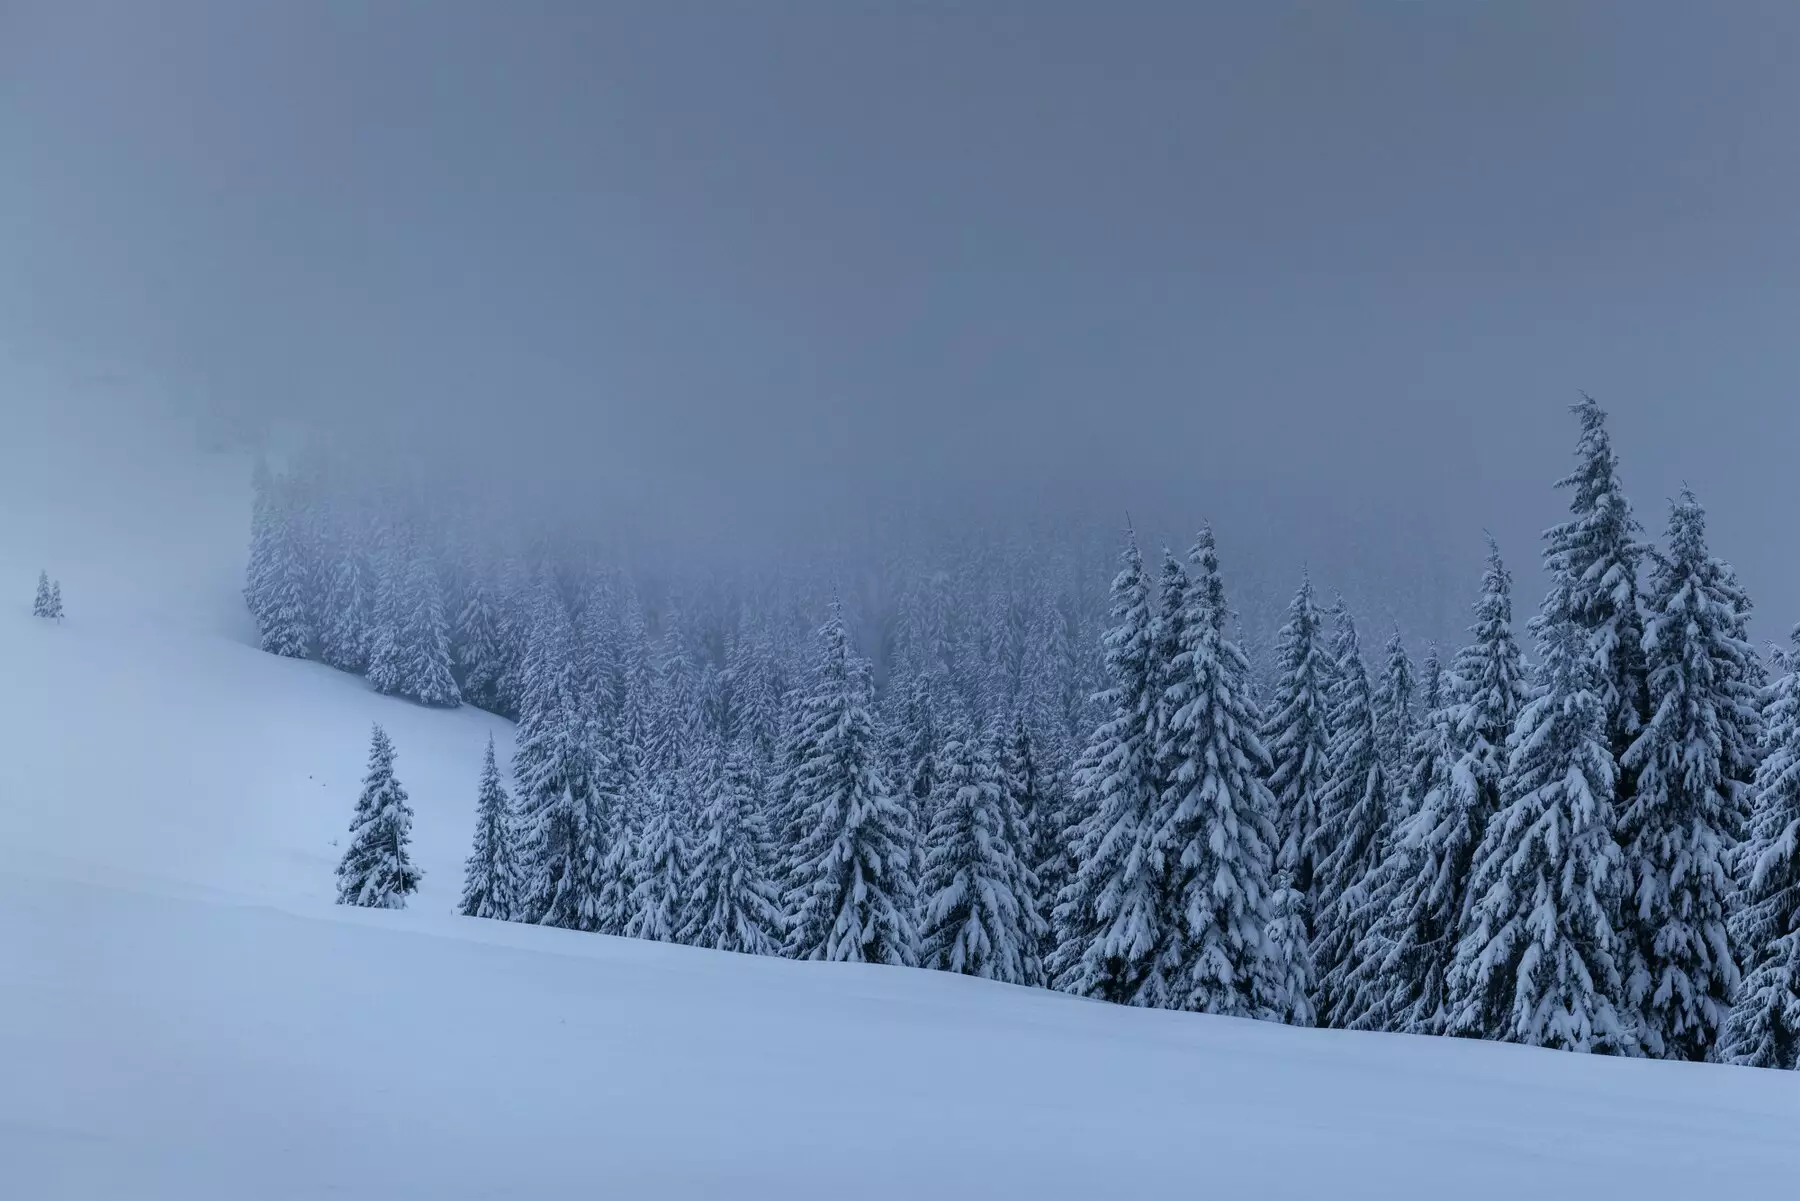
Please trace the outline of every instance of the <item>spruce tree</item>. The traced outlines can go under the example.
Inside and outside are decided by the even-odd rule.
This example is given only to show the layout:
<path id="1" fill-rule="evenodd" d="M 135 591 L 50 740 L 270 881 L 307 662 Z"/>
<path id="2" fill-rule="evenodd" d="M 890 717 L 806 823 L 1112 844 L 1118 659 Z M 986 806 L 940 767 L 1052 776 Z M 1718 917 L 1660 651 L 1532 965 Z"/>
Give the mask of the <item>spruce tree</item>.
<path id="1" fill-rule="evenodd" d="M 691 945 L 750 954 L 777 954 L 786 935 L 780 889 L 769 873 L 769 850 L 760 807 L 761 782 L 756 767 L 759 755 L 748 735 L 733 744 L 720 771 L 714 773 L 703 810 L 688 879 L 684 921 L 677 940 Z"/>
<path id="2" fill-rule="evenodd" d="M 1641 530 L 1617 477 L 1617 461 L 1605 424 L 1606 413 L 1586 394 L 1572 409 L 1582 428 L 1576 448 L 1579 466 L 1556 486 L 1571 490 L 1570 519 L 1545 531 L 1544 564 L 1553 582 L 1543 612 L 1566 614 L 1587 634 L 1595 667 L 1598 691 L 1606 710 L 1608 739 L 1615 760 L 1622 760 L 1649 715 L 1638 570 L 1645 549 L 1639 540 Z M 1634 794 L 1635 773 L 1626 769 L 1616 772 L 1616 799 L 1622 805 Z"/>
<path id="3" fill-rule="evenodd" d="M 305 658 L 311 654 L 316 634 L 307 602 L 310 580 L 295 522 L 291 515 L 276 508 L 268 518 L 267 546 L 263 553 L 262 574 L 256 584 L 258 620 L 263 651 L 284 657 Z"/>
<path id="4" fill-rule="evenodd" d="M 47 572 L 41 570 L 34 601 L 33 616 L 48 619 L 52 617 L 52 597 L 50 581 Z"/>
<path id="5" fill-rule="evenodd" d="M 991 734 L 956 741 L 945 747 L 932 826 L 926 839 L 925 872 L 922 882 L 921 962 L 926 967 L 1018 984 L 1040 984 L 1043 970 L 1039 955 L 1042 919 L 1032 906 L 1037 881 L 1025 860 L 1024 827 L 1012 807 L 1000 761 L 998 738 Z"/>
<path id="6" fill-rule="evenodd" d="M 801 837 L 792 850 L 793 866 L 786 876 L 794 882 L 785 900 L 792 917 L 785 951 L 793 958 L 914 965 L 918 955 L 913 915 L 917 881 L 910 874 L 908 813 L 891 791 L 881 769 L 879 742 L 870 710 L 869 665 L 851 650 L 840 604 L 834 601 L 830 617 L 820 632 L 819 657 L 800 709 L 802 755 L 792 768 L 792 803 Z"/>
<path id="7" fill-rule="evenodd" d="M 1381 679 L 1373 698 L 1379 746 L 1392 781 L 1404 782 L 1408 755 L 1416 727 L 1414 704 L 1415 684 L 1412 665 L 1397 624 L 1391 633 L 1385 649 L 1385 660 Z"/>
<path id="8" fill-rule="evenodd" d="M 496 759 L 494 741 L 491 734 L 485 752 L 478 793 L 476 829 L 472 849 L 465 866 L 465 881 L 459 912 L 466 916 L 510 920 L 517 909 L 519 874 L 514 858 L 515 834 L 511 802 L 503 784 Z"/>
<path id="9" fill-rule="evenodd" d="M 455 622 L 454 639 L 456 665 L 459 671 L 459 687 L 467 702 L 491 711 L 500 704 L 500 680 L 505 663 L 499 618 L 493 598 L 485 581 L 478 574 L 470 581 Z"/>
<path id="10" fill-rule="evenodd" d="M 1720 1059 L 1737 1065 L 1800 1070 L 1800 655 L 1789 654 L 1765 706 L 1764 754 L 1754 780 L 1754 812 L 1749 834 L 1738 855 L 1737 875 L 1741 890 L 1739 907 L 1729 920 L 1730 932 L 1743 957 L 1743 982 L 1721 1038 Z M 1800 652 L 1799 626 L 1792 633 L 1793 646 Z"/>
<path id="11" fill-rule="evenodd" d="M 370 908 L 404 908 L 406 896 L 417 890 L 423 873 L 411 863 L 407 852 L 413 815 L 404 790 L 394 775 L 394 748 L 379 724 L 373 728 L 368 768 L 350 828 L 350 843 L 337 869 L 338 903 Z"/>
<path id="12" fill-rule="evenodd" d="M 451 669 L 448 625 L 443 611 L 441 582 L 423 554 L 415 554 L 409 564 L 403 582 L 391 602 L 393 616 L 378 645 L 379 671 L 372 666 L 370 680 L 379 690 L 435 707 L 456 707 L 462 700 Z"/>
<path id="13" fill-rule="evenodd" d="M 1155 660 L 1155 632 L 1150 584 L 1134 537 L 1123 552 L 1123 566 L 1112 585 L 1113 626 L 1104 638 L 1106 668 L 1111 684 L 1098 702 L 1107 716 L 1085 747 L 1076 777 L 1075 807 L 1079 823 L 1070 833 L 1074 872 L 1059 896 L 1055 914 L 1059 942 L 1051 972 L 1056 987 L 1074 994 L 1128 1004 L 1166 1007 L 1173 992 L 1157 958 L 1165 942 L 1160 920 L 1159 881 L 1142 845 L 1146 827 L 1159 798 L 1156 784 L 1153 720 L 1162 672 Z"/>
<path id="14" fill-rule="evenodd" d="M 1320 821 L 1309 847 L 1316 865 L 1313 958 L 1320 984 L 1316 1007 L 1320 1022 L 1335 1026 L 1347 1026 L 1360 1007 L 1352 983 L 1359 958 L 1367 953 L 1362 943 L 1372 924 L 1367 905 L 1372 874 L 1380 861 L 1396 803 L 1395 792 L 1378 746 L 1371 691 L 1353 620 L 1347 612 L 1340 612 L 1334 641 L 1339 648 L 1332 705 L 1331 776 L 1320 801 Z"/>
<path id="15" fill-rule="evenodd" d="M 648 821 L 636 845 L 637 859 L 634 874 L 635 885 L 625 931 L 628 936 L 653 941 L 675 941 L 684 927 L 684 911 L 692 855 L 685 811 L 669 794 L 657 789 L 652 795 Z"/>
<path id="16" fill-rule="evenodd" d="M 1180 612 L 1172 617 L 1175 650 L 1162 696 L 1166 722 L 1158 732 L 1158 759 L 1167 780 L 1146 826 L 1145 841 L 1151 861 L 1162 865 L 1161 920 L 1167 938 L 1166 961 L 1175 985 L 1171 1000 L 1181 1008 L 1249 1017 L 1268 1007 L 1287 1009 L 1271 992 L 1265 938 L 1271 915 L 1271 883 L 1276 835 L 1270 817 L 1275 804 L 1267 789 L 1268 757 L 1255 731 L 1261 719 L 1250 696 L 1248 659 L 1226 633 L 1227 610 L 1212 530 L 1203 527 L 1189 557 L 1194 569 Z"/>
<path id="17" fill-rule="evenodd" d="M 1270 715 L 1261 733 L 1273 763 L 1269 784 L 1274 797 L 1279 844 L 1278 865 L 1302 899 L 1300 919 L 1311 931 L 1311 898 L 1315 868 L 1311 841 L 1319 823 L 1321 800 L 1330 777 L 1329 688 L 1333 675 L 1310 579 L 1304 579 L 1289 606 L 1287 622 L 1280 631 L 1278 676 Z"/>
<path id="18" fill-rule="evenodd" d="M 1039 933 L 1036 954 L 1040 967 L 1050 961 L 1056 946 L 1050 913 L 1056 893 L 1064 882 L 1062 837 L 1066 816 L 1054 774 L 1047 769 L 1039 752 L 1039 740 L 1021 709 L 1014 714 L 1001 759 L 1002 782 L 1009 799 L 1008 811 L 1021 827 L 1017 839 L 1024 865 L 1029 869 L 1034 886 L 1032 895 L 1024 900 L 1030 917 Z"/>
<path id="19" fill-rule="evenodd" d="M 1741 742 L 1743 723 L 1739 709 L 1750 705 L 1749 648 L 1736 634 L 1739 601 L 1723 565 L 1707 551 L 1703 510 L 1689 491 L 1671 505 L 1667 553 L 1656 553 L 1646 611 L 1645 650 L 1651 715 L 1626 754 L 1625 766 L 1637 775 L 1637 790 L 1620 819 L 1628 897 L 1621 930 L 1627 945 L 1627 994 L 1645 1051 L 1654 1057 L 1699 1060 L 1710 1054 L 1740 982 L 1726 925 L 1735 890 L 1731 869 L 1738 804 L 1732 772 L 1751 757 Z"/>
<path id="20" fill-rule="evenodd" d="M 64 619 L 64 611 L 62 593 L 60 585 L 60 580 L 52 581 L 48 615 L 50 619 L 59 623 Z"/>
<path id="21" fill-rule="evenodd" d="M 1471 901 L 1449 980 L 1455 1009 L 1448 1026 L 1457 1033 L 1576 1051 L 1629 1051 L 1632 1034 L 1622 1018 L 1623 994 L 1609 895 L 1620 860 L 1613 834 L 1613 771 L 1605 702 L 1599 691 L 1586 630 L 1568 616 L 1551 613 L 1539 627 L 1544 685 L 1519 716 L 1504 782 L 1501 807 L 1488 824 L 1474 858 L 1469 885 Z"/>
<path id="22" fill-rule="evenodd" d="M 339 556 L 328 591 L 320 640 L 321 658 L 325 663 L 340 670 L 359 673 L 368 670 L 373 618 L 373 600 L 360 553 L 347 548 Z"/>
<path id="23" fill-rule="evenodd" d="M 522 864 L 521 921 L 562 925 L 576 922 L 577 882 L 570 879 L 591 777 L 586 734 L 576 693 L 568 614 L 548 586 L 539 588 L 531 643 L 521 675 L 521 711 L 513 762 L 523 855 Z"/>
<path id="24" fill-rule="evenodd" d="M 1457 711 L 1444 695 L 1443 677 L 1434 648 L 1424 666 L 1423 718 L 1414 733 L 1406 758 L 1404 815 L 1395 825 L 1379 863 L 1363 890 L 1363 907 L 1356 919 L 1368 927 L 1344 988 L 1338 1014 L 1345 1028 L 1426 1034 L 1442 1032 L 1448 1017 L 1447 977 L 1459 935 L 1464 883 L 1473 848 L 1465 823 L 1476 790 L 1467 768 L 1458 774 L 1452 747 Z"/>

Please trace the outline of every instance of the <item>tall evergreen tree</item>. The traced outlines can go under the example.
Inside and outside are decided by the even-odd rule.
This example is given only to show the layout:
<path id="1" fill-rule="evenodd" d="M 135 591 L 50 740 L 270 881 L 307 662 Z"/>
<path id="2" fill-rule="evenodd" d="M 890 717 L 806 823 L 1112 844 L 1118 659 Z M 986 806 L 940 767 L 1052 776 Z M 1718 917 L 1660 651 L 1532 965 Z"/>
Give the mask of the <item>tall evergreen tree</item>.
<path id="1" fill-rule="evenodd" d="M 1340 647 L 1332 705 L 1331 776 L 1320 803 L 1320 823 L 1309 846 L 1316 866 L 1315 935 L 1311 948 L 1320 983 L 1317 1005 L 1318 1017 L 1325 1025 L 1346 1026 L 1359 1006 L 1352 987 L 1356 964 L 1365 952 L 1362 942 L 1371 925 L 1366 903 L 1373 873 L 1381 858 L 1395 805 L 1395 790 L 1378 747 L 1371 691 L 1352 617 L 1340 611 L 1335 643 Z"/>
<path id="2" fill-rule="evenodd" d="M 802 835 L 792 849 L 791 888 L 785 900 L 792 916 L 786 950 L 792 958 L 914 965 L 917 957 L 917 937 L 913 921 L 916 881 L 910 874 L 910 831 L 906 812 L 884 779 L 876 730 L 870 711 L 871 690 L 868 664 L 851 650 L 840 604 L 834 602 L 829 620 L 820 631 L 820 651 L 800 711 L 802 753 L 792 769 L 792 803 Z"/>
<path id="3" fill-rule="evenodd" d="M 417 890 L 423 873 L 411 863 L 408 851 L 413 814 L 406 794 L 394 774 L 394 750 L 388 737 L 378 724 L 373 728 L 368 768 L 350 829 L 350 843 L 337 869 L 338 903 L 371 908 L 404 908 L 406 896 Z"/>
<path id="4" fill-rule="evenodd" d="M 317 636 L 307 599 L 311 582 L 294 516 L 283 509 L 279 500 L 272 500 L 267 516 L 266 543 L 260 554 L 260 575 L 251 582 L 255 597 L 251 610 L 257 615 L 263 651 L 285 657 L 306 658 L 311 654 Z"/>
<path id="5" fill-rule="evenodd" d="M 998 737 L 990 734 L 957 741 L 944 748 L 944 768 L 938 782 L 940 792 L 926 846 L 922 896 L 922 964 L 930 968 L 1020 984 L 1037 984 L 1043 979 L 1039 950 L 1043 920 L 1031 904 L 1037 887 L 1022 846 L 1023 824 L 1014 812 L 999 758 Z"/>
<path id="6" fill-rule="evenodd" d="M 47 619 L 52 617 L 51 586 L 47 572 L 41 570 L 34 601 L 33 616 Z"/>
<path id="7" fill-rule="evenodd" d="M 500 682 L 505 666 L 499 617 L 493 597 L 485 580 L 477 573 L 470 579 L 456 618 L 453 640 L 459 687 L 465 700 L 479 707 L 492 710 L 500 705 Z"/>
<path id="8" fill-rule="evenodd" d="M 654 941 L 675 941 L 684 928 L 684 910 L 688 893 L 690 864 L 693 857 L 685 807 L 671 795 L 657 790 L 653 795 L 646 825 L 638 841 L 632 906 L 624 932 L 631 937 Z"/>
<path id="9" fill-rule="evenodd" d="M 510 920 L 516 911 L 520 877 L 514 855 L 515 833 L 511 802 L 503 784 L 496 760 L 494 741 L 491 734 L 485 752 L 478 793 L 476 829 L 471 853 L 465 864 L 465 878 L 460 911 L 465 916 Z"/>
<path id="10" fill-rule="evenodd" d="M 1338 1009 L 1341 1021 L 1347 1028 L 1441 1034 L 1448 1019 L 1447 977 L 1459 935 L 1464 883 L 1473 850 L 1466 823 L 1475 789 L 1466 765 L 1459 775 L 1452 747 L 1457 710 L 1446 696 L 1435 648 L 1429 655 L 1422 674 L 1424 717 L 1415 731 L 1406 759 L 1404 816 L 1397 821 L 1376 869 L 1363 890 L 1364 902 L 1357 919 L 1367 927 Z"/>
<path id="11" fill-rule="evenodd" d="M 1288 618 L 1280 633 L 1278 677 L 1271 712 L 1261 734 L 1273 761 L 1269 784 L 1275 798 L 1279 845 L 1278 864 L 1304 902 L 1300 918 L 1311 933 L 1311 900 L 1315 867 L 1311 843 L 1320 821 L 1320 802 L 1330 780 L 1329 686 L 1334 676 L 1310 579 L 1304 579 L 1288 608 Z"/>
<path id="12" fill-rule="evenodd" d="M 1606 711 L 1608 739 L 1615 761 L 1622 760 L 1649 715 L 1638 570 L 1645 549 L 1639 540 L 1641 529 L 1617 478 L 1617 461 L 1605 424 L 1606 413 L 1586 394 L 1572 409 L 1582 427 L 1576 450 L 1579 466 L 1556 486 L 1571 490 L 1570 519 L 1549 529 L 1544 536 L 1544 564 L 1553 581 L 1543 612 L 1568 615 L 1587 635 L 1596 672 L 1596 687 Z M 1616 772 L 1616 801 L 1624 804 L 1635 791 L 1635 773 L 1628 768 Z"/>
<path id="13" fill-rule="evenodd" d="M 450 633 L 443 605 L 443 588 L 426 557 L 415 553 L 391 602 L 391 616 L 380 631 L 368 679 L 376 690 L 441 708 L 453 708 L 464 701 L 450 669 Z"/>
<path id="14" fill-rule="evenodd" d="M 1166 876 L 1161 889 L 1168 969 L 1176 987 L 1171 999 L 1182 1008 L 1249 1017 L 1273 1001 L 1278 1012 L 1289 1008 L 1272 993 L 1265 938 L 1271 915 L 1271 882 L 1276 836 L 1270 817 L 1275 804 L 1266 787 L 1269 759 L 1255 731 L 1261 719 L 1249 694 L 1249 660 L 1226 634 L 1227 611 L 1213 533 L 1203 527 L 1189 557 L 1194 569 L 1180 612 L 1170 619 L 1176 630 L 1163 701 L 1167 721 L 1158 732 L 1158 762 L 1164 766 L 1166 781 L 1145 829 L 1148 853 Z"/>
<path id="15" fill-rule="evenodd" d="M 50 619 L 59 623 L 63 621 L 65 615 L 60 580 L 52 581 L 48 615 Z"/>
<path id="16" fill-rule="evenodd" d="M 1742 902 L 1729 921 L 1730 934 L 1743 955 L 1744 981 L 1724 1028 L 1719 1057 L 1730 1063 L 1758 1067 L 1800 1069 L 1800 656 L 1790 653 L 1766 703 L 1762 759 L 1754 780 L 1754 814 L 1749 835 L 1737 859 Z M 1800 652 L 1799 626 L 1792 633 L 1793 646 Z"/>
<path id="17" fill-rule="evenodd" d="M 1651 1056 L 1696 1060 L 1709 1056 L 1739 985 L 1739 975 L 1726 925 L 1735 887 L 1730 870 L 1738 805 L 1732 773 L 1752 758 L 1741 742 L 1744 721 L 1738 710 L 1750 706 L 1749 648 L 1736 634 L 1739 603 L 1723 565 L 1707 551 L 1703 510 L 1689 491 L 1671 505 L 1667 553 L 1657 553 L 1646 609 L 1645 649 L 1652 713 L 1625 756 L 1625 766 L 1637 774 L 1637 790 L 1620 819 L 1628 896 L 1623 919 L 1628 961 L 1626 987 L 1644 1048 Z"/>
<path id="18" fill-rule="evenodd" d="M 1159 881 L 1145 851 L 1144 834 L 1158 798 L 1153 724 L 1162 672 L 1155 660 L 1155 632 L 1150 584 L 1134 537 L 1123 552 L 1123 566 L 1112 585 L 1114 625 L 1104 638 L 1106 666 L 1112 683 L 1099 701 L 1107 717 L 1095 731 L 1083 753 L 1075 787 L 1079 825 L 1070 832 L 1075 872 L 1060 894 L 1055 912 L 1059 943 L 1051 970 L 1056 987 L 1080 995 L 1129 1004 L 1166 1007 L 1173 990 L 1158 961 L 1165 934 L 1160 924 Z"/>
<path id="19" fill-rule="evenodd" d="M 1608 895 L 1619 863 L 1612 809 L 1614 764 L 1587 631 L 1569 616 L 1553 614 L 1539 626 L 1544 685 L 1521 713 L 1512 743 L 1501 808 L 1488 824 L 1472 863 L 1469 912 L 1450 976 L 1453 1032 L 1576 1051 L 1627 1051 L 1632 1047 L 1629 1027 L 1622 1019 L 1623 993 Z"/>
<path id="20" fill-rule="evenodd" d="M 1031 874 L 1034 893 L 1023 900 L 1031 922 L 1038 931 L 1035 953 L 1041 970 L 1055 952 L 1055 935 L 1049 912 L 1063 880 L 1062 835 L 1066 818 L 1055 776 L 1047 770 L 1040 755 L 1038 738 L 1021 709 L 1015 712 L 1004 746 L 1000 765 L 1002 782 L 1008 797 L 1008 811 L 1021 827 L 1017 836 L 1022 861 Z"/>
<path id="21" fill-rule="evenodd" d="M 362 672 L 368 670 L 371 632 L 373 620 L 373 597 L 360 552 L 347 546 L 339 555 L 329 584 L 320 641 L 321 658 L 329 665 L 343 671 Z"/>
<path id="22" fill-rule="evenodd" d="M 581 719 L 568 613 L 547 583 L 539 588 L 533 634 L 521 676 L 521 710 L 513 763 L 522 844 L 526 849 L 521 866 L 525 885 L 521 895 L 521 921 L 561 925 L 578 923 L 579 881 L 571 876 L 591 777 L 587 731 Z"/>
<path id="23" fill-rule="evenodd" d="M 1386 643 L 1384 666 L 1381 679 L 1373 698 L 1379 749 L 1384 758 L 1390 778 L 1400 784 L 1405 779 L 1407 756 L 1416 728 L 1414 705 L 1415 683 L 1412 664 L 1397 624 Z"/>
<path id="24" fill-rule="evenodd" d="M 778 954 L 786 933 L 779 885 L 770 876 L 768 837 L 762 821 L 758 753 L 748 736 L 732 744 L 721 771 L 715 772 L 699 823 L 698 837 L 688 878 L 685 917 L 677 940 L 692 945 L 751 954 Z"/>

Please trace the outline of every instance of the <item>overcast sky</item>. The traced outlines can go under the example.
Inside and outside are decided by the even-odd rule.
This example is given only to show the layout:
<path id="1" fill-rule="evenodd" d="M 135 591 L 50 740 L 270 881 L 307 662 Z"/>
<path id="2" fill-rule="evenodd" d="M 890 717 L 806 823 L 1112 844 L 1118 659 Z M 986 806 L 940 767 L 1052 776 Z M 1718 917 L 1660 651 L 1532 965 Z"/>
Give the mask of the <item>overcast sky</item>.
<path id="1" fill-rule="evenodd" d="M 1408 581 L 1445 573 L 1465 598 L 1478 577 L 1484 526 L 1497 533 L 1536 604 L 1537 531 L 1560 514 L 1574 427 L 1565 407 L 1585 388 L 1610 409 L 1628 487 L 1653 534 L 1684 478 L 1708 505 L 1717 548 L 1737 563 L 1770 635 L 1799 618 L 1800 235 L 1800 4 L 1421 3 L 671 2 L 0 0 L 0 342 L 200 406 L 386 417 L 570 482 L 591 498 L 642 497 L 746 532 L 908 500 L 1135 511 L 1175 533 L 1210 515 L 1239 560 Z"/>

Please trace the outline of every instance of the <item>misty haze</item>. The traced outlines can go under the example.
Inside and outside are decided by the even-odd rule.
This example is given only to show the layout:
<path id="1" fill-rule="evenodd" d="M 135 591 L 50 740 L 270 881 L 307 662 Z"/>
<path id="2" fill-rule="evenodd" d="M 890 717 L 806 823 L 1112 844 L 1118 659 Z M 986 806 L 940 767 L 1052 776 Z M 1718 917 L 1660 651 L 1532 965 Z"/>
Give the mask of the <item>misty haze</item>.
<path id="1" fill-rule="evenodd" d="M 714 0 L 0 0 L 0 653 L 12 701 L 0 708 L 0 1194 L 29 1198 L 1467 1197 L 1775 1195 L 1800 1162 L 1800 558 L 1793 553 L 1800 377 L 1800 10 L 1790 5 Z"/>

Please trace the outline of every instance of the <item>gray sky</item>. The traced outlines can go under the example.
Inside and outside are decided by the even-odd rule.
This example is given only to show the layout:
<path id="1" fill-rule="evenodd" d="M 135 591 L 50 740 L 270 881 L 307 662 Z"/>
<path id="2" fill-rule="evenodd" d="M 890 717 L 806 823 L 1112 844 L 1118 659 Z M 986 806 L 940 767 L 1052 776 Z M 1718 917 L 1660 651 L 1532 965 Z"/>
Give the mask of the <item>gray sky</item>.
<path id="1" fill-rule="evenodd" d="M 743 533 L 920 497 L 977 515 L 1003 507 L 1131 508 L 1176 536 L 1211 515 L 1228 553 L 1287 580 L 1299 566 L 1422 587 L 1442 576 L 1460 607 L 1479 577 L 1482 527 L 1495 530 L 1535 604 L 1537 531 L 1559 515 L 1574 426 L 1563 407 L 1585 388 L 1609 407 L 1629 489 L 1653 534 L 1682 479 L 1695 486 L 1773 635 L 1800 617 L 1800 559 L 1792 551 L 1800 478 L 1788 468 L 1800 429 L 1800 4 L 1201 4 L 1001 2 L 531 3 L 0 0 L 0 342 L 201 405 L 380 416 L 495 455 L 506 473 L 532 463 L 596 504 L 627 496 Z"/>

